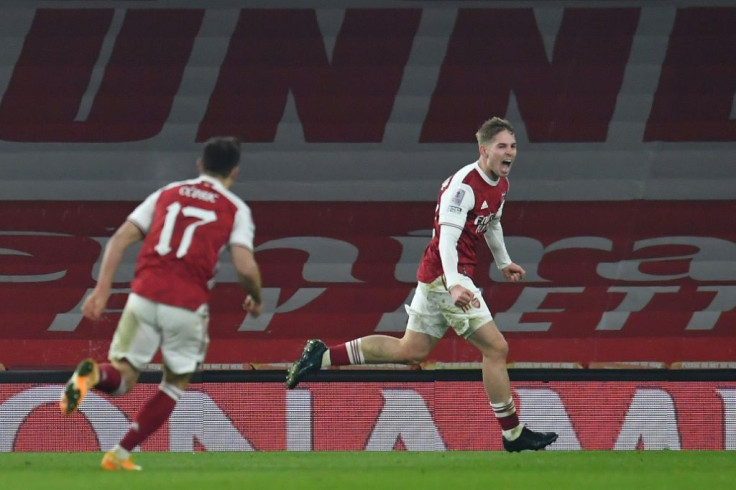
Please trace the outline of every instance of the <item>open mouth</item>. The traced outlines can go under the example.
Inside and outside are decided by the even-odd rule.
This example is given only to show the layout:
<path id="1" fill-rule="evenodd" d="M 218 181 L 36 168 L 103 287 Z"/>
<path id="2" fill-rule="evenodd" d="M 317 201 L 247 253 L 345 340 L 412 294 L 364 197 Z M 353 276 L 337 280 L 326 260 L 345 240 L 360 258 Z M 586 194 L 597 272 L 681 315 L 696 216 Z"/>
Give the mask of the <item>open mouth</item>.
<path id="1" fill-rule="evenodd" d="M 507 166 L 511 166 L 512 162 L 510 159 L 506 159 L 501 162 L 502 165 Z"/>

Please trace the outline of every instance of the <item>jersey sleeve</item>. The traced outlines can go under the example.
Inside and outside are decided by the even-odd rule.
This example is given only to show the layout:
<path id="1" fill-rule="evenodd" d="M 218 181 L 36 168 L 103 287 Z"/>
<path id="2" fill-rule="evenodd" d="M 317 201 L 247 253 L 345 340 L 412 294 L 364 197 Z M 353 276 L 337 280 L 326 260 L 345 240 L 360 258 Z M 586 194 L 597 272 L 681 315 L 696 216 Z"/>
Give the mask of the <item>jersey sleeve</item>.
<path id="1" fill-rule="evenodd" d="M 495 264 L 499 270 L 502 270 L 513 262 L 512 261 L 506 249 L 503 231 L 500 220 L 498 218 L 492 220 L 490 225 L 484 236 L 488 246 L 493 255 Z"/>
<path id="2" fill-rule="evenodd" d="M 452 287 L 461 283 L 461 275 L 458 271 L 458 259 L 457 244 L 462 232 L 463 231 L 453 226 L 442 226 L 440 231 L 439 250 L 442 267 L 445 278 L 447 291 L 451 291 Z"/>
<path id="3" fill-rule="evenodd" d="M 152 223 L 154 215 L 156 203 L 161 193 L 161 188 L 159 190 L 150 195 L 141 203 L 128 215 L 127 220 L 132 222 L 135 226 L 139 228 L 144 235 L 148 233 Z"/>
<path id="4" fill-rule="evenodd" d="M 250 208 L 244 203 L 239 203 L 235 216 L 233 224 L 233 228 L 229 240 L 229 246 L 238 245 L 252 250 L 255 248 L 253 244 L 255 232 L 255 225 L 253 221 Z"/>
<path id="5" fill-rule="evenodd" d="M 438 224 L 452 226 L 462 230 L 465 226 L 468 212 L 475 206 L 475 199 L 473 190 L 468 184 L 460 183 L 457 185 L 451 185 L 442 195 L 440 199 L 439 206 Z"/>

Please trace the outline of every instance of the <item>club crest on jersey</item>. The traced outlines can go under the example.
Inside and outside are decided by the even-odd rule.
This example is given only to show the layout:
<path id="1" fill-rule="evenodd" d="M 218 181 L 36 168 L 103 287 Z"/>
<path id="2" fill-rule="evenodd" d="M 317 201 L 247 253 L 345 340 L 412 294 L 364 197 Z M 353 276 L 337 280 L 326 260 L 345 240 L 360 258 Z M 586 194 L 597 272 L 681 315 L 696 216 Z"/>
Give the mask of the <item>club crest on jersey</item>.
<path id="1" fill-rule="evenodd" d="M 460 206 L 463 200 L 465 193 L 466 192 L 462 189 L 458 189 L 453 196 L 451 200 L 452 203 L 457 205 Z"/>

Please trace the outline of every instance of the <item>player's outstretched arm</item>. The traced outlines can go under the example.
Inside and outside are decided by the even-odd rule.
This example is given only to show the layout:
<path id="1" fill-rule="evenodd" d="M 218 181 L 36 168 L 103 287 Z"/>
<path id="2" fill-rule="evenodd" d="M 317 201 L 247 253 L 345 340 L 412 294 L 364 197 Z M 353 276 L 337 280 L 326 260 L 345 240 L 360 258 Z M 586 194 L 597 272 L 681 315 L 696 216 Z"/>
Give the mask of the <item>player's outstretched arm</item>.
<path id="1" fill-rule="evenodd" d="M 253 251 L 246 247 L 234 245 L 231 248 L 232 259 L 238 276 L 240 285 L 248 294 L 242 305 L 243 309 L 255 317 L 259 316 L 262 308 L 261 283 L 260 269 L 255 259 Z"/>
<path id="2" fill-rule="evenodd" d="M 84 316 L 91 320 L 96 321 L 100 318 L 104 310 L 111 291 L 114 276 L 123 258 L 124 252 L 129 246 L 143 238 L 143 233 L 131 221 L 125 221 L 116 231 L 107 244 L 104 252 L 98 280 L 93 292 L 86 298 L 82 306 L 82 312 Z"/>

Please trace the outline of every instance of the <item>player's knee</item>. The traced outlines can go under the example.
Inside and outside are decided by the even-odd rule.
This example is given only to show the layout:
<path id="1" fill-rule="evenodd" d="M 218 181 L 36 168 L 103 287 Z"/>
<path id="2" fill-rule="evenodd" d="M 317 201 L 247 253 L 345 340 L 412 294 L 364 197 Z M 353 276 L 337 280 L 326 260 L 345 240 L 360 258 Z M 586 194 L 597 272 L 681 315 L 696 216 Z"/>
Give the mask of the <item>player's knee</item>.
<path id="1" fill-rule="evenodd" d="M 141 373 L 133 367 L 126 359 L 112 361 L 112 363 L 115 368 L 120 374 L 123 381 L 117 392 L 114 394 L 121 395 L 128 393 L 136 384 Z"/>
<path id="2" fill-rule="evenodd" d="M 183 391 L 188 387 L 191 377 L 193 373 L 176 374 L 169 370 L 168 368 L 164 367 L 163 382 L 170 384 Z"/>
<path id="3" fill-rule="evenodd" d="M 500 338 L 494 339 L 494 341 L 491 345 L 488 355 L 495 358 L 502 359 L 506 359 L 508 355 L 509 349 L 508 343 L 505 338 L 501 336 Z"/>
<path id="4" fill-rule="evenodd" d="M 415 346 L 408 346 L 408 348 L 404 349 L 404 353 L 403 357 L 406 364 L 415 365 L 419 364 L 425 360 L 428 356 L 430 351 L 424 348 Z"/>

